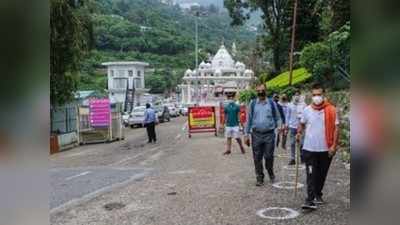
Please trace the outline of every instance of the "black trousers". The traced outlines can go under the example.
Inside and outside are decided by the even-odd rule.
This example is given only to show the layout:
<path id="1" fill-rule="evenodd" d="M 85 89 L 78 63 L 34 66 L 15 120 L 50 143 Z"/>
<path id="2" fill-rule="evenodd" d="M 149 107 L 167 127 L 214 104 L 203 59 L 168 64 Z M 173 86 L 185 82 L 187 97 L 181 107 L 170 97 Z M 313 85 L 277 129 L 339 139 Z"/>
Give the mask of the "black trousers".
<path id="1" fill-rule="evenodd" d="M 146 126 L 148 137 L 148 142 L 154 142 L 152 141 L 156 142 L 156 137 L 155 126 L 155 122 L 151 122 L 151 123 L 146 124 Z"/>
<path id="2" fill-rule="evenodd" d="M 263 157 L 265 160 L 265 168 L 268 172 L 270 179 L 275 177 L 273 169 L 274 161 L 275 138 L 275 134 L 274 131 L 264 133 L 254 132 L 253 130 L 252 135 L 252 144 L 253 156 L 257 181 L 264 181 L 264 176 Z"/>
<path id="3" fill-rule="evenodd" d="M 322 192 L 326 179 L 328 172 L 332 159 L 327 152 L 311 152 L 304 149 L 303 155 L 304 153 L 304 158 L 306 166 L 307 182 L 307 196 L 306 201 L 313 201 L 315 197 L 322 197 Z"/>

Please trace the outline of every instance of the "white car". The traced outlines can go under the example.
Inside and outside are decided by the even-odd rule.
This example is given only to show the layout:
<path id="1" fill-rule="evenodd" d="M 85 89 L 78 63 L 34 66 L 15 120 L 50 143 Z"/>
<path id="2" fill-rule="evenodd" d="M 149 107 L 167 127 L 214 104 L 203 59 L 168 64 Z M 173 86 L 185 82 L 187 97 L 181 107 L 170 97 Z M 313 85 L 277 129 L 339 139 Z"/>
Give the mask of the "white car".
<path id="1" fill-rule="evenodd" d="M 165 106 L 167 106 L 169 110 L 169 113 L 171 117 L 175 117 L 179 116 L 179 114 L 178 110 L 175 106 L 174 104 L 168 103 L 170 104 L 165 104 Z"/>
<path id="2" fill-rule="evenodd" d="M 146 107 L 144 106 L 137 106 L 139 107 L 135 107 L 130 115 L 129 119 L 128 120 L 128 125 L 132 127 L 133 129 L 136 126 L 142 127 L 144 119 L 144 115 Z"/>

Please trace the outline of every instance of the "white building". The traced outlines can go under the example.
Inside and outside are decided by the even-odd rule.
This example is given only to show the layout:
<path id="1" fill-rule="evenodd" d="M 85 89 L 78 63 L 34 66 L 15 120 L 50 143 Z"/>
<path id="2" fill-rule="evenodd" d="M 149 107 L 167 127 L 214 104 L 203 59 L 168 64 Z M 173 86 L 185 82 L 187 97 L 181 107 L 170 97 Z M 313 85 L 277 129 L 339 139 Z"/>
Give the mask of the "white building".
<path id="1" fill-rule="evenodd" d="M 142 96 L 150 90 L 145 88 L 145 82 L 144 78 L 145 72 L 145 67 L 149 66 L 149 64 L 144 62 L 125 61 L 123 62 L 106 62 L 101 64 L 107 67 L 108 88 L 109 96 L 111 103 L 123 103 L 124 107 L 127 103 L 131 108 L 130 102 L 131 104 L 133 100 L 134 105 L 140 105 Z M 134 93 L 134 97 L 132 99 L 129 95 Z"/>
<path id="2" fill-rule="evenodd" d="M 220 48 L 214 57 L 211 57 L 210 62 L 201 62 L 198 68 L 193 71 L 189 69 L 185 72 L 183 79 L 183 84 L 180 85 L 181 91 L 181 102 L 184 104 L 191 104 L 195 103 L 202 104 L 211 104 L 219 101 L 225 92 L 240 91 L 248 88 L 254 78 L 254 71 L 245 68 L 247 67 L 241 62 L 234 60 L 223 44 Z"/>

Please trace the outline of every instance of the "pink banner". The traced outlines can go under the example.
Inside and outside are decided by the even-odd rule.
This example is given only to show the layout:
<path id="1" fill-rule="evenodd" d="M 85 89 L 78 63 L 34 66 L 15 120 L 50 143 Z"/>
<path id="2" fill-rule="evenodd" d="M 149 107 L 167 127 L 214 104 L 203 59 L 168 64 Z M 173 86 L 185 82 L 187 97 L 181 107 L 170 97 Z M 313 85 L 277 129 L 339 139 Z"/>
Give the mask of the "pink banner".
<path id="1" fill-rule="evenodd" d="M 110 103 L 109 99 L 94 99 L 89 102 L 90 116 L 90 123 L 92 127 L 108 127 L 110 124 L 110 118 L 111 114 Z"/>

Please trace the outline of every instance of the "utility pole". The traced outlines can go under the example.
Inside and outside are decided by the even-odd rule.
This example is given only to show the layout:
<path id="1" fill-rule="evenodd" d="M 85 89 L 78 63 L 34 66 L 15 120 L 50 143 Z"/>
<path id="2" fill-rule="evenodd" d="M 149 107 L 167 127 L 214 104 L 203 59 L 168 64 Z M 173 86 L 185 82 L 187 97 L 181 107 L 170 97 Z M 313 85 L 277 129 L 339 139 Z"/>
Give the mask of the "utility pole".
<path id="1" fill-rule="evenodd" d="M 291 46 L 289 58 L 289 86 L 293 85 L 292 84 L 293 76 L 293 58 L 294 50 L 295 34 L 296 26 L 297 12 L 298 0 L 294 0 L 293 18 L 292 31 L 291 42 Z"/>
<path id="2" fill-rule="evenodd" d="M 197 68 L 198 64 L 198 21 L 199 13 L 200 12 L 196 11 L 195 16 L 195 68 Z"/>

